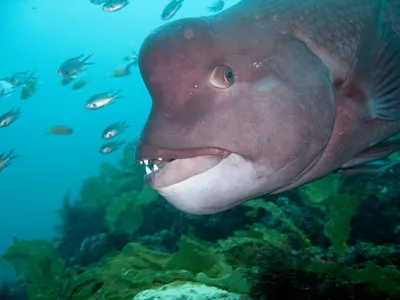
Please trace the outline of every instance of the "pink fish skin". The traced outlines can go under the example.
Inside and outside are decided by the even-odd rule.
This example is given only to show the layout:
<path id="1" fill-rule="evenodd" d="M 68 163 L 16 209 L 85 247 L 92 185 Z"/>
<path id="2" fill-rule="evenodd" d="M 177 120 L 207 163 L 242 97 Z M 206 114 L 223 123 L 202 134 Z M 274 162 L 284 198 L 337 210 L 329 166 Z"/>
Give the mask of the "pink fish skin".
<path id="1" fill-rule="evenodd" d="M 146 177 L 147 183 L 180 210 L 195 214 L 210 214 L 225 210 L 260 195 L 278 193 L 317 179 L 331 172 L 380 159 L 399 149 L 400 141 L 383 142 L 400 131 L 400 0 L 245 0 L 213 16 L 177 20 L 159 28 L 149 35 L 143 44 L 139 56 L 139 68 L 152 99 L 152 109 L 141 135 L 136 152 L 136 160 L 174 159 Z"/>

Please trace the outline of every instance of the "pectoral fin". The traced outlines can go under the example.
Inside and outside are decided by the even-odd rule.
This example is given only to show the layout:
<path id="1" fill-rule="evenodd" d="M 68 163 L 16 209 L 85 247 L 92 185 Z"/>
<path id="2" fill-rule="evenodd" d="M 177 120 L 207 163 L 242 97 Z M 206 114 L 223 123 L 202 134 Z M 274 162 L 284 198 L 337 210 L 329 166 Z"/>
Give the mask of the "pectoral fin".
<path id="1" fill-rule="evenodd" d="M 355 61 L 347 78 L 343 86 L 343 93 L 353 100 L 364 103 L 367 107 L 369 116 L 374 119 L 380 119 L 390 121 L 395 121 L 400 120 L 400 38 L 383 19 L 381 13 L 383 0 L 374 0 L 374 3 L 371 14 L 371 21 L 366 28 L 360 42 L 357 52 Z"/>
<path id="2" fill-rule="evenodd" d="M 392 167 L 398 163 L 398 161 L 393 161 L 386 158 L 393 153 L 400 150 L 400 139 L 396 139 L 394 140 L 388 140 L 380 143 L 365 150 L 358 155 L 342 166 L 338 172 L 346 173 L 361 174 L 373 174 L 380 173 L 384 172 Z"/>

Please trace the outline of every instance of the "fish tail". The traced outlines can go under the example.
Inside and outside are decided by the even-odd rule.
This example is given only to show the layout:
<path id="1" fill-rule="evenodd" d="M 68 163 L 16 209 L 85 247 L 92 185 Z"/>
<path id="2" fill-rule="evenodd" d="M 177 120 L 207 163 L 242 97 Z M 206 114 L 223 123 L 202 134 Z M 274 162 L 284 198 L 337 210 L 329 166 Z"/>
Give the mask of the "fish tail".
<path id="1" fill-rule="evenodd" d="M 19 118 L 21 115 L 21 108 L 19 107 L 14 110 L 13 108 L 14 113 L 16 116 L 16 118 Z"/>
<path id="2" fill-rule="evenodd" d="M 126 143 L 125 139 L 121 140 L 118 142 L 118 148 L 122 146 Z"/>
<path id="3" fill-rule="evenodd" d="M 91 58 L 93 55 L 93 53 L 89 55 L 84 59 L 83 58 L 82 64 L 85 65 L 92 65 L 95 63 L 91 62 L 87 62 L 87 60 Z"/>
<path id="4" fill-rule="evenodd" d="M 14 108 L 9 112 L 15 117 L 13 118 L 17 119 L 21 117 L 21 109 L 20 107 L 18 108 Z"/>
<path id="5" fill-rule="evenodd" d="M 37 80 L 39 78 L 33 75 L 35 75 L 35 71 L 33 71 L 33 72 L 29 74 L 28 78 L 31 79 Z"/>
<path id="6" fill-rule="evenodd" d="M 126 124 L 127 120 L 125 119 L 121 124 L 123 129 L 126 129 L 130 127 L 130 125 Z"/>
<path id="7" fill-rule="evenodd" d="M 139 61 L 135 60 L 131 62 L 126 65 L 126 69 L 130 71 L 130 70 L 132 67 L 136 67 L 138 64 L 138 62 Z"/>
<path id="8" fill-rule="evenodd" d="M 112 95 L 113 98 L 116 99 L 120 99 L 125 97 L 123 96 L 119 96 L 119 93 L 123 90 L 121 89 L 119 90 Z"/>
<path id="9" fill-rule="evenodd" d="M 10 160 L 12 160 L 20 156 L 21 155 L 12 155 L 14 151 L 14 149 L 10 150 L 10 151 L 7 155 L 6 157 Z"/>

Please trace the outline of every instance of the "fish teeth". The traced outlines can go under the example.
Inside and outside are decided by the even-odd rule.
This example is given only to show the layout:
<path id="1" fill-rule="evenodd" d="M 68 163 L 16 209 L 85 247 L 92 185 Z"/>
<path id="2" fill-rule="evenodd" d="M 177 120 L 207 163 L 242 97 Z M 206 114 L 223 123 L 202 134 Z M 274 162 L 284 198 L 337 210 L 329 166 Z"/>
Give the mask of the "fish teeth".
<path id="1" fill-rule="evenodd" d="M 147 175 L 151 174 L 152 173 L 151 169 L 147 166 L 145 168 Z"/>
<path id="2" fill-rule="evenodd" d="M 144 164 L 145 165 L 145 169 L 147 174 L 148 175 L 155 171 L 158 171 L 160 167 L 155 163 L 153 165 L 152 161 L 156 160 L 154 159 L 154 160 L 145 159 L 138 162 L 142 165 Z M 159 161 L 160 161 L 164 160 L 161 158 L 157 158 L 155 159 Z M 152 165 L 152 169 L 151 167 Z"/>

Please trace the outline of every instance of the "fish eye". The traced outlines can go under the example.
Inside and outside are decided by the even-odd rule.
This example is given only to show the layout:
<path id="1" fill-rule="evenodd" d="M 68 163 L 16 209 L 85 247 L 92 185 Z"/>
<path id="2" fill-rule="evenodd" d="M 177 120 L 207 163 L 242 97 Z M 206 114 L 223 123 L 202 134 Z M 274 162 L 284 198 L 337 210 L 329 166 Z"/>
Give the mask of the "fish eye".
<path id="1" fill-rule="evenodd" d="M 212 85 L 217 88 L 224 89 L 229 87 L 233 84 L 234 80 L 234 73 L 232 69 L 228 66 L 224 65 L 220 65 L 215 68 L 212 72 L 209 80 Z"/>

